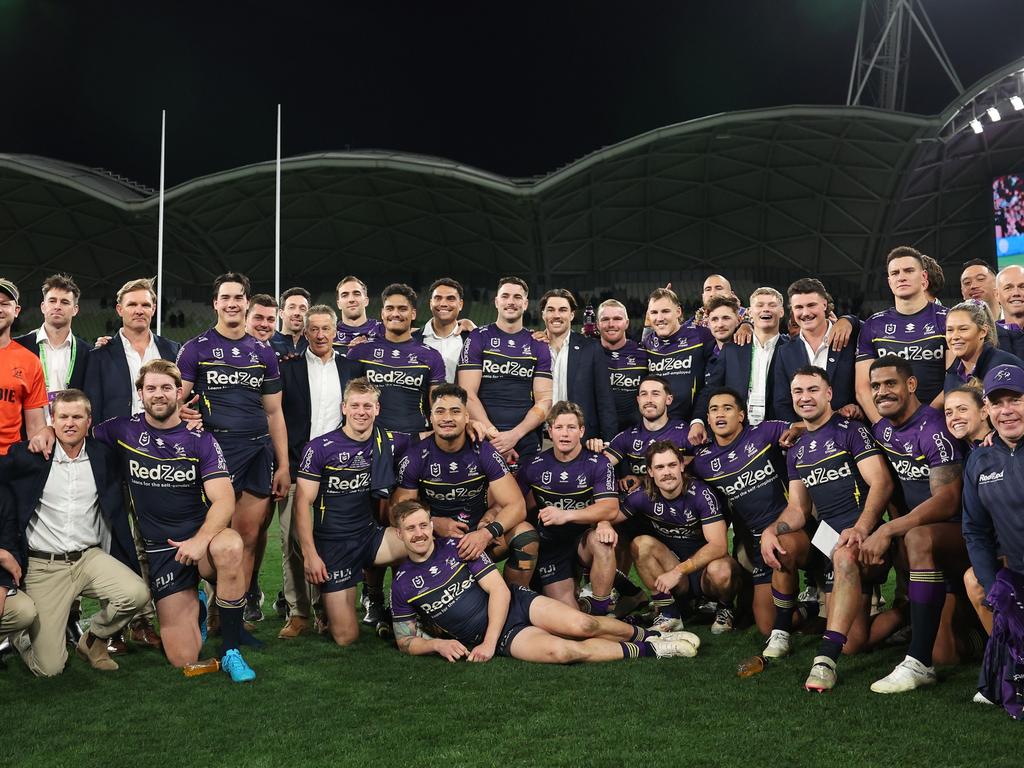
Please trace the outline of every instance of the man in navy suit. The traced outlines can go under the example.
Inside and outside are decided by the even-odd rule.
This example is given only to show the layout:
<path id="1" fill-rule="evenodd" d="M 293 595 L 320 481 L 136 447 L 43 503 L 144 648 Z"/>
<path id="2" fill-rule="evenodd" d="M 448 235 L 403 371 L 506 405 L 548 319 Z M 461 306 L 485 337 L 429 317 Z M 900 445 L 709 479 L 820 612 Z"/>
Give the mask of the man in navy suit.
<path id="1" fill-rule="evenodd" d="M 800 328 L 799 335 L 779 351 L 775 363 L 775 379 L 774 388 L 775 418 L 792 422 L 797 419 L 792 403 L 790 383 L 796 370 L 807 365 L 813 365 L 825 369 L 832 384 L 831 408 L 849 419 L 863 419 L 863 413 L 856 400 L 855 387 L 855 360 L 860 321 L 854 316 L 845 316 L 834 324 L 830 318 L 831 297 L 821 282 L 814 278 L 802 278 L 789 285 L 788 292 L 792 314 Z M 848 337 L 843 346 L 837 350 L 843 336 Z M 843 324 L 851 324 L 852 330 L 849 334 Z"/>
<path id="2" fill-rule="evenodd" d="M 174 362 L 181 344 L 154 334 L 149 328 L 156 310 L 157 296 L 151 280 L 143 278 L 127 282 L 118 290 L 115 309 L 122 321 L 122 326 L 115 335 L 104 342 L 97 342 L 97 346 L 91 353 L 85 375 L 84 390 L 92 405 L 92 422 L 98 424 L 114 417 L 126 417 L 142 412 L 142 403 L 135 385 L 141 366 L 154 359 L 162 359 Z M 131 625 L 131 636 L 133 641 L 159 648 L 160 640 L 152 625 L 155 608 L 151 603 Z M 149 578 L 143 549 L 140 543 L 136 551 L 140 553 L 144 574 Z M 114 637 L 113 646 L 116 650 L 123 650 L 123 640 Z"/>
<path id="3" fill-rule="evenodd" d="M 51 408 L 56 439 L 50 459 L 28 451 L 27 443 L 17 443 L 0 462 L 0 469 L 13 496 L 21 539 L 21 562 L 26 564 L 22 580 L 25 593 L 34 601 L 38 615 L 26 634 L 14 641 L 33 674 L 44 676 L 60 675 L 67 659 L 65 628 L 73 604 L 81 595 L 98 600 L 102 606 L 77 644 L 77 653 L 99 671 L 115 671 L 119 666 L 108 656 L 108 642 L 149 600 L 149 589 L 138 573 L 139 568 L 125 510 L 118 461 L 109 448 L 86 437 L 91 426 L 89 400 L 81 390 L 69 389 L 57 394 Z"/>
<path id="4" fill-rule="evenodd" d="M 608 371 L 607 360 L 598 342 L 570 330 L 577 306 L 572 293 L 564 289 L 551 289 L 541 297 L 539 305 L 551 351 L 553 386 L 553 402 L 568 401 L 576 403 L 584 411 L 585 441 L 596 437 L 608 443 L 617 433 L 618 419 Z"/>
<path id="5" fill-rule="evenodd" d="M 341 397 L 347 383 L 353 376 L 355 365 L 333 347 L 337 324 L 337 314 L 327 305 L 313 305 L 305 316 L 305 336 L 308 346 L 302 355 L 282 361 L 280 369 L 283 390 L 282 407 L 286 428 L 292 484 L 288 497 L 277 502 L 282 547 L 283 591 L 288 610 L 287 622 L 278 635 L 284 639 L 296 638 L 308 630 L 312 605 L 305 579 L 301 547 L 291 518 L 296 475 L 304 447 L 311 439 L 341 427 Z"/>
<path id="6" fill-rule="evenodd" d="M 42 300 L 40 307 L 44 320 L 41 327 L 14 340 L 38 356 L 42 364 L 46 387 L 51 403 L 56 393 L 68 388 L 82 389 L 91 348 L 88 342 L 72 333 L 72 321 L 79 311 L 80 289 L 70 276 L 59 273 L 46 278 L 42 285 Z"/>

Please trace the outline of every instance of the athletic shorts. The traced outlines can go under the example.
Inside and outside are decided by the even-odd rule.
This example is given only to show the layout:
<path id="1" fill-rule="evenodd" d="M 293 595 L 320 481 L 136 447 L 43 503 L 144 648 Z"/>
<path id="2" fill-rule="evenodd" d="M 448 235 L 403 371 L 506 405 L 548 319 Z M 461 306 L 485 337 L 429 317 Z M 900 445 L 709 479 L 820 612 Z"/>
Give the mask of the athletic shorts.
<path id="1" fill-rule="evenodd" d="M 568 579 L 574 578 L 577 567 L 582 567 L 578 554 L 580 543 L 587 532 L 585 532 L 574 538 L 545 539 L 545 529 L 541 528 L 539 532 L 541 538 L 535 574 L 535 578 L 540 585 L 544 586 Z"/>
<path id="2" fill-rule="evenodd" d="M 246 491 L 258 497 L 268 497 L 272 491 L 274 467 L 274 457 L 272 444 L 269 434 L 260 435 L 255 437 L 233 437 L 229 432 L 218 432 L 215 436 L 223 451 L 235 493 Z"/>
<path id="3" fill-rule="evenodd" d="M 669 548 L 681 563 L 691 557 L 700 547 L 694 545 L 694 542 L 656 536 L 660 542 Z M 701 585 L 701 579 L 706 569 L 702 568 L 687 575 L 688 583 L 687 593 L 691 598 L 702 599 L 704 595 Z"/>
<path id="4" fill-rule="evenodd" d="M 179 548 L 146 540 L 144 544 L 149 566 L 149 586 L 153 600 L 158 601 L 163 598 L 188 589 L 195 589 L 201 579 L 197 565 L 186 565 L 175 560 Z"/>
<path id="5" fill-rule="evenodd" d="M 373 525 L 360 534 L 342 539 L 323 539 L 315 540 L 316 549 L 324 563 L 328 574 L 327 580 L 319 586 L 320 592 L 336 592 L 357 586 L 363 579 L 363 569 L 372 566 L 385 534 L 385 526 Z"/>
<path id="6" fill-rule="evenodd" d="M 531 625 L 529 614 L 532 603 L 539 595 L 530 589 L 520 586 L 511 586 L 511 599 L 508 614 L 497 644 L 496 651 L 497 655 L 506 656 L 511 656 L 511 646 L 514 639 L 521 631 Z"/>
<path id="7" fill-rule="evenodd" d="M 772 583 L 772 571 L 764 562 L 761 551 L 761 532 L 755 533 L 737 533 L 734 538 L 734 548 L 741 547 L 746 555 L 744 559 L 736 558 L 745 569 L 748 564 L 754 586 Z"/>

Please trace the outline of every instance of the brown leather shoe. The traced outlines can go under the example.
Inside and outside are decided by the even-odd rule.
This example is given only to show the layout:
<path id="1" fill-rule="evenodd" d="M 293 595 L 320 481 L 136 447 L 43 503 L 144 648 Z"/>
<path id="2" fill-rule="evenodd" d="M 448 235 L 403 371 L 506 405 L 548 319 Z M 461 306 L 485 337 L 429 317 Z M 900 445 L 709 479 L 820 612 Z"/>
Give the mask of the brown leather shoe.
<path id="1" fill-rule="evenodd" d="M 162 642 L 151 622 L 147 619 L 135 619 L 130 624 L 130 638 L 132 642 L 145 645 L 158 649 L 162 647 Z"/>
<path id="2" fill-rule="evenodd" d="M 125 641 L 123 632 L 119 632 L 107 640 L 107 648 L 108 654 L 113 655 L 126 654 L 128 649 Z"/>
<path id="3" fill-rule="evenodd" d="M 93 669 L 101 671 L 115 671 L 119 668 L 117 663 L 111 659 L 108 654 L 106 641 L 94 636 L 87 630 L 82 636 L 76 647 L 77 654 L 89 663 Z M 91 638 L 92 644 L 88 643 Z"/>
<path id="4" fill-rule="evenodd" d="M 309 631 L 310 625 L 308 618 L 296 616 L 291 616 L 278 634 L 278 639 L 293 639 Z"/>

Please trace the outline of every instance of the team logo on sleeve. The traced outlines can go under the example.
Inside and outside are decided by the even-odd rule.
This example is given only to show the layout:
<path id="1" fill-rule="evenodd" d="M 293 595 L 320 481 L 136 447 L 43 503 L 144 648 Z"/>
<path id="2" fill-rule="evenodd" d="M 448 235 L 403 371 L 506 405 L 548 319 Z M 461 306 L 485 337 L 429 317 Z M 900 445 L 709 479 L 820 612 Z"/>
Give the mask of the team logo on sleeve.
<path id="1" fill-rule="evenodd" d="M 721 458 L 715 458 L 711 460 L 710 465 L 711 471 L 716 473 L 721 470 Z"/>
<path id="2" fill-rule="evenodd" d="M 897 328 L 896 324 L 886 324 L 883 332 L 887 335 L 892 335 L 896 333 Z"/>
<path id="3" fill-rule="evenodd" d="M 415 576 L 412 580 L 413 587 L 417 589 L 422 589 L 425 583 L 423 576 Z"/>

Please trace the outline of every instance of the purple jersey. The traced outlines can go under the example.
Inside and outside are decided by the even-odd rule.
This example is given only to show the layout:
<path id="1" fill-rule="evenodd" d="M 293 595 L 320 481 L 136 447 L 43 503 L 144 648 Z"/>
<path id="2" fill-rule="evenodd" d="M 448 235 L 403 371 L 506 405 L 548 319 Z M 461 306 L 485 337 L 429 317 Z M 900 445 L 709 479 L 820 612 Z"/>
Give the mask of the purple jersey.
<path id="1" fill-rule="evenodd" d="M 682 421 L 670 419 L 663 427 L 657 430 L 649 430 L 643 422 L 616 435 L 605 450 L 617 460 L 616 469 L 620 476 L 631 475 L 643 476 L 646 472 L 645 454 L 649 445 L 658 440 L 667 440 L 688 454 L 693 451 L 688 439 L 689 424 Z"/>
<path id="2" fill-rule="evenodd" d="M 363 336 L 368 342 L 385 336 L 385 331 L 382 321 L 378 319 L 368 319 L 363 323 L 357 326 L 346 325 L 342 320 L 338 320 L 336 335 L 333 344 L 343 355 L 353 340 Z"/>
<path id="3" fill-rule="evenodd" d="M 872 428 L 873 435 L 882 448 L 899 481 L 905 505 L 904 513 L 911 511 L 931 496 L 930 481 L 930 468 L 962 463 L 963 457 L 959 441 L 950 434 L 946 426 L 943 413 L 927 405 L 921 405 L 915 413 L 900 427 L 895 426 L 888 418 L 881 418 Z"/>
<path id="4" fill-rule="evenodd" d="M 268 423 L 261 396 L 281 392 L 282 388 L 277 357 L 271 346 L 247 334 L 238 340 L 228 339 L 212 328 L 203 334 L 186 342 L 179 352 L 177 363 L 184 381 L 192 383 L 194 393 L 199 395 L 199 409 L 202 414 L 204 426 L 216 433 L 229 432 L 231 437 L 246 437 L 268 434 Z"/>
<path id="5" fill-rule="evenodd" d="M 93 428 L 95 438 L 115 448 L 123 461 L 123 470 L 142 537 L 151 542 L 166 544 L 167 539 L 184 540 L 191 537 L 204 524 L 209 506 L 203 491 L 203 483 L 207 480 L 229 477 L 226 461 L 217 442 L 210 432 L 189 430 L 184 423 L 169 429 L 150 427 L 143 414 L 130 417 L 114 417 Z"/>
<path id="6" fill-rule="evenodd" d="M 430 506 L 432 515 L 451 518 L 467 524 L 472 531 L 487 511 L 489 483 L 509 475 L 509 469 L 499 453 L 486 440 L 476 445 L 467 439 L 461 450 L 451 453 L 441 450 L 433 436 L 429 436 L 410 448 L 399 464 L 399 487 L 419 491 L 420 498 Z"/>
<path id="7" fill-rule="evenodd" d="M 857 468 L 857 463 L 863 459 L 882 454 L 865 426 L 858 422 L 851 421 L 835 413 L 830 420 L 816 430 L 805 432 L 788 452 L 787 460 L 790 480 L 802 480 L 810 495 L 820 520 L 828 522 L 831 527 L 839 532 L 854 525 L 864 509 L 868 487 Z"/>
<path id="8" fill-rule="evenodd" d="M 393 458 L 391 442 L 379 440 L 384 434 L 378 429 L 366 441 L 353 440 L 340 429 L 313 439 L 304 449 L 297 475 L 300 480 L 305 479 L 320 483 L 313 505 L 313 532 L 317 539 L 337 540 L 357 536 L 376 525 L 374 511 L 374 498 L 388 495 L 394 484 Z"/>
<path id="9" fill-rule="evenodd" d="M 639 422 L 641 417 L 637 406 L 637 394 L 640 381 L 648 369 L 648 351 L 636 342 L 627 339 L 621 349 L 613 350 L 601 347 L 606 357 L 614 401 L 620 430 Z"/>
<path id="10" fill-rule="evenodd" d="M 644 346 L 648 353 L 648 367 L 650 372 L 661 375 L 670 382 L 673 396 L 673 401 L 669 408 L 670 417 L 689 421 L 699 391 L 705 380 L 706 369 L 713 356 L 716 343 L 708 328 L 702 326 L 694 328 L 682 327 L 674 334 L 666 338 L 659 337 L 655 332 L 644 338 Z"/>
<path id="11" fill-rule="evenodd" d="M 482 371 L 478 394 L 490 420 L 499 430 L 505 431 L 518 425 L 533 405 L 533 382 L 535 378 L 551 379 L 551 358 L 548 344 L 533 339 L 530 331 L 523 329 L 515 333 L 506 333 L 494 323 L 473 329 L 465 343 L 457 370 Z"/>
<path id="12" fill-rule="evenodd" d="M 908 315 L 897 312 L 894 307 L 875 314 L 865 321 L 859 334 L 856 361 L 870 360 L 887 355 L 902 357 L 910 363 L 918 382 L 917 394 L 922 403 L 929 404 L 943 391 L 946 367 L 945 363 L 946 345 L 945 336 L 947 308 L 930 301 L 923 309 L 916 313 Z"/>
<path id="13" fill-rule="evenodd" d="M 482 642 L 488 626 L 488 594 L 477 584 L 478 580 L 495 571 L 495 566 L 485 552 L 477 560 L 463 562 L 458 555 L 458 541 L 454 539 L 440 539 L 435 541 L 434 551 L 428 559 L 422 562 L 405 561 L 395 572 L 391 587 L 391 604 L 393 620 L 397 622 L 414 620 L 418 617 L 427 621 L 432 629 L 436 628 L 470 648 Z"/>
<path id="14" fill-rule="evenodd" d="M 674 499 L 668 501 L 658 492 L 653 500 L 644 489 L 638 489 L 629 494 L 621 506 L 624 516 L 645 518 L 655 531 L 658 538 L 681 546 L 688 556 L 700 549 L 706 542 L 702 527 L 723 520 L 721 506 L 714 490 L 702 481 L 688 478 L 686 489 Z"/>
<path id="15" fill-rule="evenodd" d="M 552 448 L 544 451 L 521 469 L 518 480 L 525 497 L 532 490 L 538 509 L 550 506 L 568 510 L 582 509 L 601 499 L 617 497 L 613 468 L 606 457 L 583 448 L 575 459 L 563 463 L 556 458 Z M 569 523 L 559 526 L 545 527 L 534 515 L 530 521 L 537 528 L 542 540 L 542 545 L 547 542 L 575 540 L 590 527 L 586 523 Z"/>
<path id="16" fill-rule="evenodd" d="M 721 446 L 712 438 L 711 444 L 698 448 L 691 469 L 700 478 L 714 487 L 728 502 L 730 508 L 745 528 L 756 534 L 776 520 L 786 506 L 788 493 L 786 471 L 786 460 L 777 442 L 789 427 L 787 422 L 768 420 L 753 426 L 746 425 L 737 438 L 727 445 Z"/>
<path id="17" fill-rule="evenodd" d="M 380 390 L 380 412 L 376 422 L 384 428 L 402 432 L 417 433 L 428 427 L 427 413 L 430 389 L 445 382 L 445 369 L 443 360 L 437 351 L 415 341 L 391 342 L 382 337 L 353 347 L 348 351 L 348 359 L 354 363 L 357 370 L 354 376 L 364 376 Z"/>

